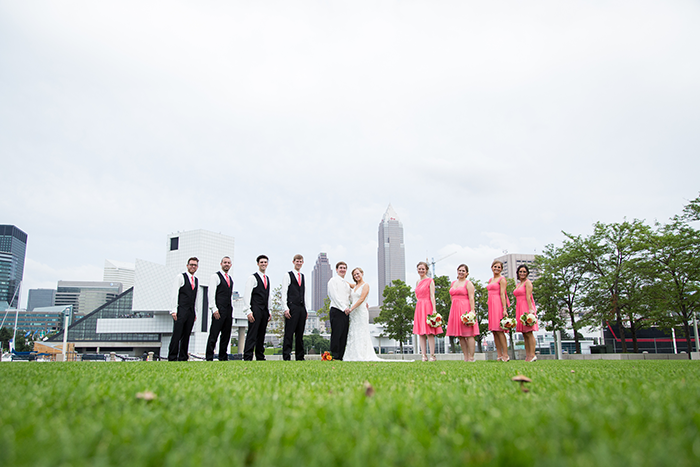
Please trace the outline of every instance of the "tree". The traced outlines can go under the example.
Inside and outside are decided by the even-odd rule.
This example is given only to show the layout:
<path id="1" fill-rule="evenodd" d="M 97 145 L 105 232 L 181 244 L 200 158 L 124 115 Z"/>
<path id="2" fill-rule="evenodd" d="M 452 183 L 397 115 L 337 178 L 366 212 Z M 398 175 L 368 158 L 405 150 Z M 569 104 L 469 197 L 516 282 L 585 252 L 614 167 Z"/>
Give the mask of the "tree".
<path id="1" fill-rule="evenodd" d="M 475 339 L 477 343 L 479 352 L 483 352 L 483 347 L 482 343 L 484 338 L 488 332 L 488 292 L 485 286 L 478 280 L 475 279 L 471 281 L 475 289 L 475 310 L 478 326 L 479 324 L 479 335 L 475 336 Z"/>
<path id="2" fill-rule="evenodd" d="M 312 349 L 319 354 L 330 350 L 330 341 L 322 337 L 317 329 L 314 329 L 310 335 L 306 335 L 303 337 L 304 345 L 306 353 L 310 354 L 314 353 Z"/>
<path id="3" fill-rule="evenodd" d="M 550 244 L 546 246 L 542 254 L 536 257 L 536 267 L 540 273 L 540 277 L 533 282 L 533 295 L 536 299 L 539 315 L 548 331 L 560 330 L 565 332 L 566 324 L 564 316 L 568 317 L 574 336 L 576 353 L 581 353 L 578 330 L 584 325 L 575 319 L 582 308 L 583 290 L 585 282 L 585 270 L 582 263 L 575 253 L 575 249 L 571 241 L 565 241 L 562 247 L 558 248 Z"/>
<path id="4" fill-rule="evenodd" d="M 33 341 L 27 341 L 22 332 L 18 331 L 16 337 L 16 341 L 14 346 L 16 351 L 21 352 L 33 351 Z M 4 327 L 0 329 L 0 342 L 2 343 L 2 347 L 3 351 L 9 351 L 9 343 L 13 337 L 13 329 L 9 327 Z"/>
<path id="5" fill-rule="evenodd" d="M 610 319 L 616 320 L 622 346 L 622 352 L 626 354 L 627 350 L 623 317 L 627 307 L 633 303 L 629 277 L 635 273 L 634 260 L 640 256 L 640 238 L 649 228 L 640 221 L 636 219 L 631 222 L 604 224 L 599 222 L 594 225 L 594 232 L 590 237 L 584 238 L 563 232 L 571 241 L 572 251 L 582 262 L 588 278 L 585 302 L 599 323 Z"/>
<path id="6" fill-rule="evenodd" d="M 319 317 L 319 322 L 325 322 L 329 321 L 329 317 L 330 305 L 331 302 L 329 297 L 325 297 L 323 304 L 323 307 L 317 311 L 318 319 Z"/>
<path id="7" fill-rule="evenodd" d="M 683 328 L 689 354 L 692 347 L 690 324 L 694 314 L 700 307 L 700 232 L 683 222 L 681 218 L 675 217 L 671 223 L 664 225 L 656 224 L 656 231 L 647 233 L 648 253 L 644 261 L 648 267 L 643 269 L 653 282 L 652 300 L 658 305 L 656 318 L 658 322 L 669 327 L 679 325 Z"/>
<path id="8" fill-rule="evenodd" d="M 681 219 L 687 221 L 687 222 L 700 220 L 700 196 L 699 196 L 693 200 L 684 208 L 684 212 Z"/>
<path id="9" fill-rule="evenodd" d="M 435 287 L 435 296 L 437 312 L 441 314 L 445 323 L 448 323 L 451 305 L 451 297 L 449 292 L 451 285 L 451 283 L 448 276 L 439 276 L 434 279 Z M 451 351 L 455 353 L 455 346 L 454 337 L 450 337 Z"/>
<path id="10" fill-rule="evenodd" d="M 272 309 L 270 311 L 271 318 L 270 319 L 270 331 L 279 338 L 283 338 L 284 334 L 285 321 L 284 312 L 284 306 L 282 302 L 282 285 L 280 285 L 273 289 Z"/>
<path id="11" fill-rule="evenodd" d="M 374 322 L 384 324 L 384 330 L 380 337 L 387 337 L 399 342 L 402 355 L 403 355 L 403 343 L 411 336 L 413 329 L 413 319 L 415 311 L 415 300 L 411 288 L 407 284 L 400 280 L 394 280 L 391 286 L 387 286 L 383 292 L 384 301 L 379 315 Z"/>

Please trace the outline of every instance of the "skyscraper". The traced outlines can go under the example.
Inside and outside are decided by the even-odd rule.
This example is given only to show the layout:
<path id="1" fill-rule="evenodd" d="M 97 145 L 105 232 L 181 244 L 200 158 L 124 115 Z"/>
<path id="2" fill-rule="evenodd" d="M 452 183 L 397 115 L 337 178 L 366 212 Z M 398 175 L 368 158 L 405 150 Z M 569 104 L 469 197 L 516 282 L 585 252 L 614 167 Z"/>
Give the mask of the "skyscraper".
<path id="1" fill-rule="evenodd" d="M 0 301 L 6 302 L 12 307 L 18 307 L 20 291 L 19 288 L 23 278 L 23 274 L 26 251 L 27 234 L 13 225 L 0 225 Z"/>
<path id="2" fill-rule="evenodd" d="M 312 305 L 314 311 L 318 311 L 323 307 L 324 301 L 327 296 L 327 284 L 333 275 L 332 269 L 326 253 L 319 253 L 319 254 L 312 273 L 312 280 L 313 284 L 312 289 Z"/>
<path id="3" fill-rule="evenodd" d="M 56 289 L 30 289 L 28 295 L 27 311 L 32 311 L 36 308 L 41 307 L 50 307 L 54 306 L 55 301 Z"/>
<path id="4" fill-rule="evenodd" d="M 405 282 L 406 278 L 405 267 L 405 254 L 403 226 L 390 203 L 378 227 L 378 297 L 380 307 L 383 303 L 383 292 L 386 286 L 390 286 L 393 280 L 401 280 Z"/>

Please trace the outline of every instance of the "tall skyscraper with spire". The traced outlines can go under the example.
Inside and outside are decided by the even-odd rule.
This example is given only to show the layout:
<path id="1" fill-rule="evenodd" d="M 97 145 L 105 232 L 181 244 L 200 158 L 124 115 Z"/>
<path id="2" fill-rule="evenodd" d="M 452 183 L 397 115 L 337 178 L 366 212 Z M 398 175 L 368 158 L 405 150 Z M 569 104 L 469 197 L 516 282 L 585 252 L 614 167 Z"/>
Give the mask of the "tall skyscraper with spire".
<path id="1" fill-rule="evenodd" d="M 391 285 L 392 281 L 398 279 L 405 282 L 406 278 L 405 265 L 405 254 L 403 226 L 390 203 L 379 225 L 378 232 L 378 293 L 379 305 L 381 306 L 383 302 L 383 292 L 386 286 Z"/>
<path id="2" fill-rule="evenodd" d="M 312 305 L 314 311 L 318 311 L 323 307 L 325 298 L 327 297 L 327 283 L 333 276 L 332 269 L 326 253 L 319 253 L 319 254 L 312 273 L 312 280 L 313 284 L 312 289 Z"/>
<path id="3" fill-rule="evenodd" d="M 11 307 L 18 307 L 19 303 L 20 285 L 23 279 L 23 274 L 26 252 L 27 234 L 13 225 L 0 225 L 0 302 L 5 302 Z"/>

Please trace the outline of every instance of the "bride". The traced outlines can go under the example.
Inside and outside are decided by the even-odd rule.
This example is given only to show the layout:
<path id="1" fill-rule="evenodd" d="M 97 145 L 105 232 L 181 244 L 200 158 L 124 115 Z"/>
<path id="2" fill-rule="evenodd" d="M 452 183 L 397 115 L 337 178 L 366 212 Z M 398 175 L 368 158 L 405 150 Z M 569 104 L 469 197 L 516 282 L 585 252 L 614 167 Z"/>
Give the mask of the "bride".
<path id="1" fill-rule="evenodd" d="M 346 350 L 343 359 L 345 361 L 385 361 L 377 356 L 371 341 L 369 329 L 369 315 L 367 302 L 370 286 L 362 280 L 364 272 L 359 266 L 352 271 L 352 277 L 356 283 L 351 292 L 351 299 L 352 303 L 349 315 L 349 326 Z"/>

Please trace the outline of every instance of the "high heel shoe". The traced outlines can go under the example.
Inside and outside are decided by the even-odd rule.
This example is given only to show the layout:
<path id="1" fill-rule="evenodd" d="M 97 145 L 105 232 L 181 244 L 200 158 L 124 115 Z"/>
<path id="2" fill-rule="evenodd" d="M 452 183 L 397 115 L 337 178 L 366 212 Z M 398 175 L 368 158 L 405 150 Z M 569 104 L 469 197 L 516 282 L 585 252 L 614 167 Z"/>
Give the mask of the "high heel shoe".
<path id="1" fill-rule="evenodd" d="M 422 360 L 423 362 L 427 362 L 428 361 L 428 357 L 426 355 L 422 355 Z"/>
<path id="2" fill-rule="evenodd" d="M 435 355 L 434 354 L 430 356 L 430 361 L 433 362 L 437 360 Z"/>
<path id="3" fill-rule="evenodd" d="M 535 357 L 537 356 L 533 357 L 533 359 L 528 362 L 535 362 L 537 361 L 537 357 Z"/>
<path id="4" fill-rule="evenodd" d="M 499 357 L 501 356 L 497 357 L 497 361 L 503 361 L 501 357 Z"/>

